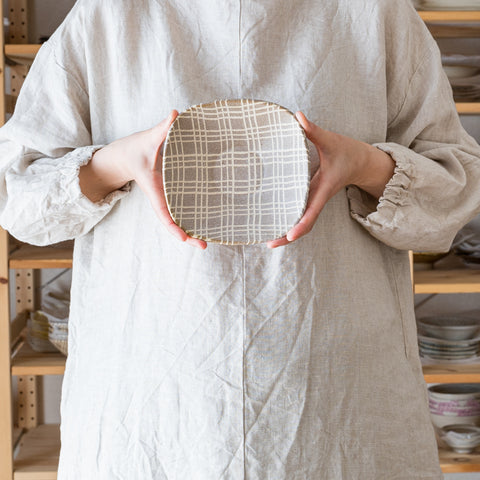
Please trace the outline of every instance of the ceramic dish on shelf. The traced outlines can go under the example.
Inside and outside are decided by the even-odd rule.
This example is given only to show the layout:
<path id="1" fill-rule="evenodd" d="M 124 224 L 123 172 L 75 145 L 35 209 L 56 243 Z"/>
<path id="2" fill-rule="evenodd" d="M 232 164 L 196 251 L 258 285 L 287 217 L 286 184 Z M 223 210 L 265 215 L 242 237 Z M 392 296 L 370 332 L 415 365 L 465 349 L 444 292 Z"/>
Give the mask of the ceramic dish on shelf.
<path id="1" fill-rule="evenodd" d="M 458 101 L 475 101 L 480 99 L 480 74 L 462 78 L 450 78 L 450 82 L 452 87 L 454 98 Z"/>
<path id="2" fill-rule="evenodd" d="M 241 99 L 217 101 L 192 107 L 179 115 L 170 127 L 165 144 L 163 156 L 164 189 L 170 214 L 175 222 L 190 235 L 211 242 L 226 244 L 255 244 L 282 237 L 299 221 L 305 208 L 309 189 L 308 149 L 304 132 L 294 115 L 286 109 L 271 102 Z"/>
<path id="3" fill-rule="evenodd" d="M 480 68 L 480 55 L 476 54 L 468 54 L 445 52 L 441 52 L 441 59 L 442 65 L 447 66 L 465 66 L 477 68 Z"/>
<path id="4" fill-rule="evenodd" d="M 474 425 L 460 424 L 454 424 L 452 425 L 447 425 L 441 428 L 440 433 L 440 438 L 445 441 L 446 444 L 452 448 L 455 452 L 463 454 L 470 453 L 480 445 L 480 427 Z"/>
<path id="5" fill-rule="evenodd" d="M 68 355 L 68 319 L 57 319 L 49 318 L 49 332 L 48 336 L 49 340 L 59 351 L 65 355 Z"/>
<path id="6" fill-rule="evenodd" d="M 463 262 L 468 268 L 479 269 L 480 267 L 480 215 L 477 215 L 461 229 L 459 231 L 455 237 L 452 245 L 453 247 L 453 251 Z"/>
<path id="7" fill-rule="evenodd" d="M 476 75 L 480 72 L 480 68 L 472 66 L 452 65 L 443 65 L 443 68 L 447 75 L 449 79 L 455 79 L 469 77 Z"/>
<path id="8" fill-rule="evenodd" d="M 427 336 L 450 341 L 467 340 L 474 338 L 480 331 L 480 319 L 460 316 L 429 316 L 417 319 L 417 324 Z"/>
<path id="9" fill-rule="evenodd" d="M 55 352 L 57 349 L 53 346 L 49 340 L 49 321 L 47 315 L 43 312 L 38 310 L 31 312 L 27 321 L 27 333 L 26 338 L 28 343 L 34 351 L 41 352 Z"/>
<path id="10" fill-rule="evenodd" d="M 428 396 L 430 412 L 433 424 L 438 428 L 453 424 L 478 424 L 480 421 L 480 384 L 458 383 L 460 384 L 439 384 L 428 387 Z"/>
<path id="11" fill-rule="evenodd" d="M 462 261 L 465 266 L 472 269 L 480 269 L 480 252 L 470 253 L 463 253 L 463 251 L 459 249 L 456 249 L 455 253 Z"/>
<path id="12" fill-rule="evenodd" d="M 418 342 L 420 355 L 427 358 L 446 361 L 466 359 L 476 357 L 480 351 L 480 338 L 479 336 L 466 340 L 446 340 L 426 335 L 420 328 L 418 334 Z"/>
<path id="13" fill-rule="evenodd" d="M 446 360 L 441 358 L 442 363 L 447 363 L 450 365 L 455 365 L 476 364 L 480 364 L 480 356 L 478 352 L 476 355 L 470 357 L 457 359 L 450 359 Z M 438 366 L 439 360 L 437 359 L 431 358 L 426 355 L 421 355 L 421 361 L 422 365 L 426 366 L 433 365 Z"/>

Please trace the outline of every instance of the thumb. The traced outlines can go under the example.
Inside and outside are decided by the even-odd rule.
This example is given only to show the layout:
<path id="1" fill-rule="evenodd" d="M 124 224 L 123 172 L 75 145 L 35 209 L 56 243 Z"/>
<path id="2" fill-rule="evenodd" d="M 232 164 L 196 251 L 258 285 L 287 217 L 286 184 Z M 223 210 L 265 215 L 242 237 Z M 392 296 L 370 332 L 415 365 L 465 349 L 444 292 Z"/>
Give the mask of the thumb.
<path id="1" fill-rule="evenodd" d="M 159 148 L 162 145 L 166 138 L 169 130 L 171 126 L 179 114 L 177 110 L 172 110 L 169 115 L 158 124 L 154 126 L 151 130 L 152 135 L 152 139 Z"/>
<path id="2" fill-rule="evenodd" d="M 318 169 L 312 179 L 310 185 L 310 191 L 305 210 L 302 217 L 296 225 L 287 233 L 286 237 L 288 241 L 293 241 L 297 239 L 311 231 L 317 219 L 331 195 L 331 193 L 327 185 L 323 180 L 322 172 Z"/>
<path id="3" fill-rule="evenodd" d="M 312 142 L 317 145 L 322 143 L 325 135 L 326 131 L 314 123 L 309 121 L 304 114 L 300 110 L 294 115 L 304 130 L 307 137 Z"/>

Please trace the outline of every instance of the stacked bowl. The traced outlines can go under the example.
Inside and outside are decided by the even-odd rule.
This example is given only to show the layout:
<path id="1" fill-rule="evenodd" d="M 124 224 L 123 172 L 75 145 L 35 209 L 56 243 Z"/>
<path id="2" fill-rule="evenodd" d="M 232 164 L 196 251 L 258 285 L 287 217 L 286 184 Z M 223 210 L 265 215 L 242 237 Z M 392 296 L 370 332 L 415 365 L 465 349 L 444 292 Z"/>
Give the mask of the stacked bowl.
<path id="1" fill-rule="evenodd" d="M 425 317 L 417 320 L 418 330 L 418 340 L 420 356 L 437 360 L 448 361 L 471 359 L 477 356 L 480 351 L 480 320 L 475 318 L 456 316 L 437 316 L 433 317 Z"/>
<path id="2" fill-rule="evenodd" d="M 433 425 L 440 429 L 447 426 L 463 424 L 472 425 L 480 425 L 480 384 L 459 383 L 461 384 L 439 384 L 428 387 L 429 407 Z"/>
<path id="3" fill-rule="evenodd" d="M 442 438 L 448 446 L 452 448 L 456 452 L 462 454 L 471 453 L 474 449 L 480 445 L 480 427 L 473 425 L 455 424 L 443 427 L 440 432 L 440 438 Z"/>

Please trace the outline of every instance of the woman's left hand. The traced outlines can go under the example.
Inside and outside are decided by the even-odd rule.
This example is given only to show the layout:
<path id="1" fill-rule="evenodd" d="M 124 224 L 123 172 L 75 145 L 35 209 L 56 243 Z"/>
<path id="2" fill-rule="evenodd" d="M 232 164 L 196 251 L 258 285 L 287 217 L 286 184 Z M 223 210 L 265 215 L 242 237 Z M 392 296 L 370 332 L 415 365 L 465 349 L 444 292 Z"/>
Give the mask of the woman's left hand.
<path id="1" fill-rule="evenodd" d="M 381 196 L 387 184 L 394 172 L 395 162 L 388 154 L 369 144 L 332 132 L 323 129 L 308 120 L 303 113 L 297 112 L 296 117 L 303 128 L 307 137 L 315 146 L 321 163 L 311 180 L 309 196 L 304 214 L 297 224 L 289 231 L 285 237 L 267 242 L 267 246 L 271 248 L 287 245 L 310 232 L 325 205 L 335 194 L 348 185 L 355 185 L 377 198 Z"/>

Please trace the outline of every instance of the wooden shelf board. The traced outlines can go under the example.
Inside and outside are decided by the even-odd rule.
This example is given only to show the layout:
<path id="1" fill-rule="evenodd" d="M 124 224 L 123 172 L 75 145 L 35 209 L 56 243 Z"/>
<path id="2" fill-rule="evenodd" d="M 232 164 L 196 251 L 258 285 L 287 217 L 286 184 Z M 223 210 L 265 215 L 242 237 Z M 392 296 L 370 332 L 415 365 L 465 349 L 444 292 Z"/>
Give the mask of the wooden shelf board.
<path id="1" fill-rule="evenodd" d="M 60 353 L 43 353 L 35 352 L 26 342 L 12 359 L 12 367 L 11 365 L 12 375 L 63 375 L 65 368 L 65 363 L 66 357 Z"/>
<path id="2" fill-rule="evenodd" d="M 446 293 L 476 293 L 480 292 L 480 270 L 470 269 L 465 269 L 445 270 L 440 269 L 436 270 L 414 271 L 415 293 L 419 294 Z"/>
<path id="3" fill-rule="evenodd" d="M 60 434 L 58 425 L 41 425 L 30 430 L 24 434 L 20 440 L 18 453 L 14 461 L 14 480 L 55 480 L 57 476 L 58 463 L 60 447 Z"/>
<path id="4" fill-rule="evenodd" d="M 457 111 L 460 115 L 461 114 L 471 115 L 480 114 L 480 102 L 458 102 L 456 103 Z"/>
<path id="5" fill-rule="evenodd" d="M 35 57 L 39 50 L 41 45 L 37 44 L 5 44 L 5 55 L 11 60 L 17 63 L 24 65 L 28 65 L 32 63 Z"/>
<path id="6" fill-rule="evenodd" d="M 12 269 L 24 269 L 61 268 L 72 268 L 73 249 L 71 246 L 61 247 L 37 247 L 29 245 L 24 245 L 10 255 L 9 266 Z"/>
<path id="7" fill-rule="evenodd" d="M 480 23 L 472 22 L 473 23 L 457 22 L 444 23 L 438 22 L 430 22 L 426 23 L 427 27 L 432 35 L 436 38 L 475 38 L 480 37 Z"/>
<path id="8" fill-rule="evenodd" d="M 440 463 L 443 473 L 480 472 L 480 450 L 478 449 L 470 454 L 460 454 L 450 450 L 440 448 L 439 451 Z"/>
<path id="9" fill-rule="evenodd" d="M 423 372 L 426 383 L 480 383 L 480 363 L 476 364 L 449 364 L 427 365 L 423 365 Z"/>
<path id="10" fill-rule="evenodd" d="M 480 11 L 465 11 L 418 11 L 418 13 L 423 20 L 427 22 L 476 22 L 480 21 Z"/>

